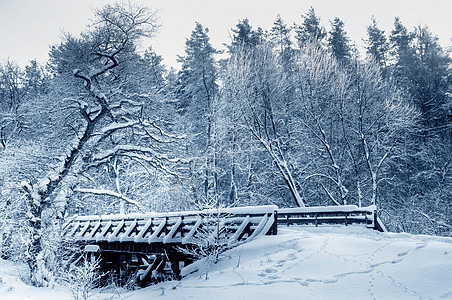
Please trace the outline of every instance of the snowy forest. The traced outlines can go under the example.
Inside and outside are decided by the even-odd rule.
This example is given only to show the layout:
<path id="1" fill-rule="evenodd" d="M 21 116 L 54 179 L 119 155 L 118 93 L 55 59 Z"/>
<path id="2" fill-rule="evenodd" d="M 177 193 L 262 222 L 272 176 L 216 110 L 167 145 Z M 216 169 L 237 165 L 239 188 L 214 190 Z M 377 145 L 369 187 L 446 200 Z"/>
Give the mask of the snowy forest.
<path id="1" fill-rule="evenodd" d="M 273 204 L 279 207 L 294 207 L 354 204 L 360 206 L 376 205 L 381 219 L 389 231 L 452 236 L 452 65 L 450 52 L 440 46 L 438 39 L 425 25 L 407 29 L 396 16 L 392 31 L 384 32 L 373 17 L 366 26 L 365 54 L 348 37 L 344 22 L 339 18 L 329 21 L 329 28 L 322 27 L 313 7 L 302 13 L 298 24 L 286 24 L 278 14 L 271 28 L 254 28 L 248 19 L 240 20 L 231 32 L 225 51 L 216 50 L 210 42 L 208 28 L 197 22 L 185 42 L 185 53 L 179 57 L 181 70 L 165 67 L 161 56 L 150 47 L 143 51 L 142 40 L 158 34 L 157 12 L 132 4 L 114 4 L 95 10 L 92 22 L 79 35 L 65 34 L 60 43 L 50 46 L 48 61 L 43 65 L 33 61 L 21 67 L 12 59 L 0 63 L 0 253 L 2 258 L 20 261 L 28 265 L 28 281 L 40 286 L 57 270 L 60 245 L 59 230 L 69 216 L 155 211 L 160 212 L 210 208 Z"/>

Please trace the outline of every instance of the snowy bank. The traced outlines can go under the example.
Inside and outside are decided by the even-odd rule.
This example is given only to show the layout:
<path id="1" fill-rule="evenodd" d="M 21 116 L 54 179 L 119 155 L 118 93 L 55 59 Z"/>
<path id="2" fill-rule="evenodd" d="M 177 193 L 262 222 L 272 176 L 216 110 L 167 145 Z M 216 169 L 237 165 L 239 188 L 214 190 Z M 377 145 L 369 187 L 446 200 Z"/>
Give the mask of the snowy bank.
<path id="1" fill-rule="evenodd" d="M 452 238 L 445 238 L 404 234 L 382 233 L 357 226 L 325 226 L 321 227 L 297 227 L 281 228 L 277 236 L 264 236 L 229 251 L 226 258 L 212 268 L 207 281 L 200 272 L 188 276 L 180 282 L 168 282 L 126 294 L 132 299 L 142 300 L 161 295 L 158 299 L 350 299 L 452 299 Z"/>
<path id="2" fill-rule="evenodd" d="M 166 282 L 143 289 L 121 294 L 103 293 L 94 294 L 91 299 L 132 299 L 141 300 L 157 298 L 158 299 L 276 299 L 444 299 L 452 299 L 452 238 L 448 238 L 390 233 L 382 233 L 359 226 L 322 226 L 317 228 L 306 226 L 292 226 L 288 228 L 280 227 L 277 236 L 262 236 L 227 252 L 224 258 L 210 269 L 209 279 L 205 280 L 201 271 L 189 275 L 181 281 Z M 10 263 L 2 261 L 0 265 L 0 276 L 4 280 L 0 287 L 0 299 L 70 299 L 70 294 L 62 288 L 49 289 L 29 287 L 21 283 Z"/>

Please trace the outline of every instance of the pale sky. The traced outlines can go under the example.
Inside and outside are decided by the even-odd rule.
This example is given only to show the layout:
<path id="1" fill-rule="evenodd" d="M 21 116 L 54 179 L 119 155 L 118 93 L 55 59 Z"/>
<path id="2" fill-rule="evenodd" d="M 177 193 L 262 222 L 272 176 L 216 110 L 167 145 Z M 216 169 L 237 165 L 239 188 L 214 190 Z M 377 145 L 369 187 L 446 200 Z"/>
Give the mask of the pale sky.
<path id="1" fill-rule="evenodd" d="M 432 33 L 439 36 L 441 45 L 445 47 L 452 47 L 452 0 L 374 0 L 370 1 L 360 0 L 231 0 L 131 0 L 137 3 L 144 4 L 157 11 L 161 26 L 156 37 L 150 41 L 157 53 L 163 56 L 165 65 L 177 66 L 176 57 L 184 54 L 185 40 L 194 28 L 196 20 L 209 29 L 209 33 L 213 46 L 222 49 L 222 43 L 230 43 L 229 34 L 240 19 L 248 18 L 253 28 L 261 27 L 270 30 L 278 12 L 287 24 L 301 23 L 301 14 L 306 13 L 310 6 L 313 6 L 323 25 L 328 31 L 330 27 L 329 21 L 337 16 L 344 21 L 346 30 L 349 36 L 358 46 L 362 46 L 362 39 L 366 37 L 366 26 L 370 24 L 371 16 L 375 16 L 381 28 L 388 34 L 391 30 L 395 16 L 399 16 L 403 24 L 411 30 L 418 24 L 428 25 Z M 113 1 L 103 0 L 0 0 L 0 63 L 10 58 L 22 65 L 34 58 L 41 62 L 47 61 L 49 45 L 59 43 L 62 31 L 77 34 L 82 30 L 93 16 L 91 9 Z"/>

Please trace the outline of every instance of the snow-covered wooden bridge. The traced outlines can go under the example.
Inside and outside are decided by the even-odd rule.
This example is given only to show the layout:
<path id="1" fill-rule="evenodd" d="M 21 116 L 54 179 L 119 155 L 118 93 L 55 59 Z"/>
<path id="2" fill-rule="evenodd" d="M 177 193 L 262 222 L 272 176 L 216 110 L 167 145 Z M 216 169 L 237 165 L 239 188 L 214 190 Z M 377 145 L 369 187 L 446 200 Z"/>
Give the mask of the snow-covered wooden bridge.
<path id="1" fill-rule="evenodd" d="M 260 235 L 277 235 L 277 225 L 311 225 L 318 226 L 324 224 L 360 224 L 377 230 L 384 231 L 384 227 L 377 217 L 375 206 L 360 208 L 356 206 L 313 207 L 280 209 L 276 205 L 245 207 L 166 213 L 153 213 L 118 215 L 90 216 L 76 216 L 70 219 L 63 228 L 63 238 L 79 242 L 92 257 L 100 257 L 100 268 L 103 272 L 112 271 L 123 279 L 137 274 L 137 280 L 144 284 L 165 275 L 180 276 L 182 268 L 194 261 L 192 256 L 183 253 L 182 249 L 192 249 L 204 239 L 210 237 L 218 239 L 212 243 L 220 243 L 226 247 L 232 247 L 244 242 L 251 240 Z"/>

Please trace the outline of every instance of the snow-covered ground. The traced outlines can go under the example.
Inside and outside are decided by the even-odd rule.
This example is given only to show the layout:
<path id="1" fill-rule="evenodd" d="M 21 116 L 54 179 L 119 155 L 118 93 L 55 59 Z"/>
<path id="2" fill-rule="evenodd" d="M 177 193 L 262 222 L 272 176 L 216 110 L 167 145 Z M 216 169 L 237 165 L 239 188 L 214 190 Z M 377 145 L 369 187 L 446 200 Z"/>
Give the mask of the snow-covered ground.
<path id="1" fill-rule="evenodd" d="M 166 282 L 140 290 L 120 294 L 100 293 L 93 295 L 92 299 L 170 299 L 324 299 L 452 299 L 452 238 L 445 238 L 404 234 L 381 233 L 358 226 L 295 227 L 279 228 L 278 236 L 264 236 L 229 251 L 219 263 L 211 267 L 208 281 L 200 271 L 189 275 L 181 281 Z M 70 295 L 60 288 L 50 289 L 39 289 L 26 286 L 19 281 L 8 263 L 4 262 L 0 266 L 0 276 L 4 280 L 0 287 L 0 299 L 69 299 Z"/>

